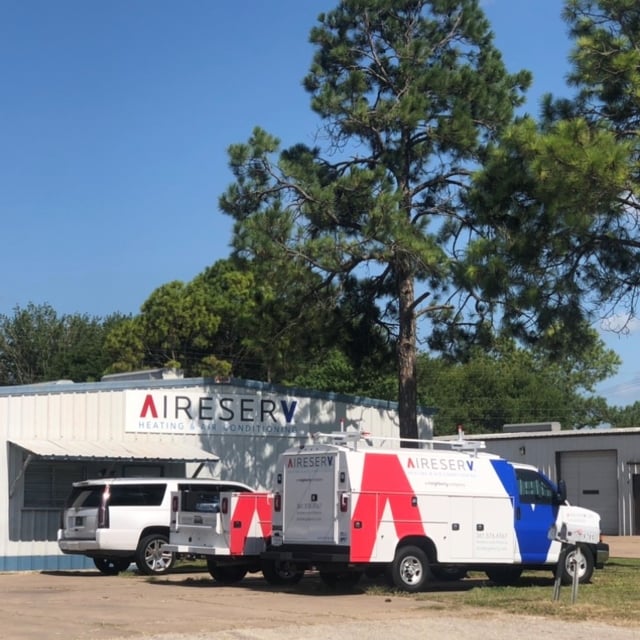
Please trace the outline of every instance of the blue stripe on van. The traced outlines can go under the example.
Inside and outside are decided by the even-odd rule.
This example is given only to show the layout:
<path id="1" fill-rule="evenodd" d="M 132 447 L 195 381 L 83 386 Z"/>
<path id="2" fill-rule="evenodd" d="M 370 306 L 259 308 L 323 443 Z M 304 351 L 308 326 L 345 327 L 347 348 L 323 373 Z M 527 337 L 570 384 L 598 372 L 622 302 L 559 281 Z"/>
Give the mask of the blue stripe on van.
<path id="1" fill-rule="evenodd" d="M 511 495 L 515 509 L 519 509 L 519 518 L 514 515 L 514 526 L 522 563 L 538 564 L 547 562 L 550 548 L 552 543 L 547 534 L 549 528 L 555 520 L 554 509 L 551 505 L 520 503 L 519 494 L 515 471 L 512 465 L 507 460 L 491 460 L 492 464 L 497 475 L 509 496 Z"/>

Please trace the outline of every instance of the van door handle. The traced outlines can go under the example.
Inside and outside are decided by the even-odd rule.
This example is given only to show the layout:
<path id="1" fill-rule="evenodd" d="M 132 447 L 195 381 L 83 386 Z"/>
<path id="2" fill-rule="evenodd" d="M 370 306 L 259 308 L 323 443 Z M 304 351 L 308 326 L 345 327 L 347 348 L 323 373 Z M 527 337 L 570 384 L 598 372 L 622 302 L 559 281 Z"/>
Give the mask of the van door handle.
<path id="1" fill-rule="evenodd" d="M 515 510 L 515 518 L 516 520 L 520 520 L 521 518 L 521 511 L 519 505 Z"/>

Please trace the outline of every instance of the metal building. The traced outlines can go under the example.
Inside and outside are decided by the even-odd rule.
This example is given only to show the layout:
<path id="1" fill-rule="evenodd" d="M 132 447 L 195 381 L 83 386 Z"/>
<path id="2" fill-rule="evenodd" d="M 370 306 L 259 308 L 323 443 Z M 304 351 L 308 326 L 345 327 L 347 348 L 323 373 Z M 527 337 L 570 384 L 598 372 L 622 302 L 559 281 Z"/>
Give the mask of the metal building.
<path id="1" fill-rule="evenodd" d="M 279 453 L 314 431 L 356 428 L 381 436 L 398 437 L 397 403 L 282 387 L 256 382 L 235 380 L 183 379 L 161 369 L 144 375 L 111 376 L 98 383 L 77 384 L 66 382 L 0 388 L 0 438 L 4 441 L 0 462 L 0 571 L 79 568 L 85 558 L 60 554 L 56 540 L 63 504 L 73 481 L 94 477 L 113 476 L 201 476 L 242 481 L 258 488 L 269 488 L 272 483 L 272 472 Z M 431 411 L 419 409 L 420 437 L 427 438 L 433 433 Z"/>
<path id="2" fill-rule="evenodd" d="M 466 436 L 470 439 L 485 440 L 486 450 L 511 460 L 533 464 L 555 481 L 562 479 L 566 481 L 569 502 L 594 510 L 600 514 L 602 533 L 610 535 L 640 535 L 640 428 L 618 429 L 561 430 L 559 423 L 543 423 L 534 425 L 505 425 L 505 433 L 486 435 Z"/>

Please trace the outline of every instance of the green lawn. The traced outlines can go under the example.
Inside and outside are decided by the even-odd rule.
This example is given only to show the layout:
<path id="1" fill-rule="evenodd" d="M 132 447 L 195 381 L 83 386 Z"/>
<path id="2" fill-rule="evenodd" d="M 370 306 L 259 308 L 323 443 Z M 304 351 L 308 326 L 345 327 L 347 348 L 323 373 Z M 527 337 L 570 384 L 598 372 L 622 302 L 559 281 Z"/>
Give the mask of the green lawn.
<path id="1" fill-rule="evenodd" d="M 516 613 L 560 618 L 566 620 L 590 620 L 630 627 L 640 627 L 640 559 L 612 558 L 603 569 L 595 571 L 591 584 L 579 585 L 576 603 L 572 602 L 572 586 L 562 586 L 559 601 L 553 601 L 554 579 L 552 573 L 536 572 L 524 573 L 518 585 L 513 587 L 498 587 L 489 582 L 484 573 L 471 572 L 467 579 L 448 585 L 439 583 L 417 597 L 432 602 L 441 603 L 449 609 L 454 601 L 457 606 L 478 607 Z"/>

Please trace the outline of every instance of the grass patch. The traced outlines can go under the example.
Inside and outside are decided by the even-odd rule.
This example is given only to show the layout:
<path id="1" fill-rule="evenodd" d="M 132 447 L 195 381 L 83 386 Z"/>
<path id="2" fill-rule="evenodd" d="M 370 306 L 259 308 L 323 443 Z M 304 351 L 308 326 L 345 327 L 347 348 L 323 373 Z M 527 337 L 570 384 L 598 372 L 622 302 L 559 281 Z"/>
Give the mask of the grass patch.
<path id="1" fill-rule="evenodd" d="M 571 586 L 562 586 L 559 601 L 553 601 L 554 578 L 550 571 L 548 578 L 543 572 L 525 572 L 517 586 L 501 587 L 493 585 L 483 573 L 470 572 L 468 578 L 439 590 L 436 584 L 426 593 L 421 594 L 417 598 L 452 606 L 464 606 L 499 610 L 503 613 L 509 613 L 551 617 L 570 621 L 587 620 L 628 627 L 640 627 L 640 590 L 638 586 L 640 559 L 621 559 L 615 558 L 610 560 L 602 570 L 595 570 L 591 584 L 579 585 L 576 603 L 571 603 Z"/>

